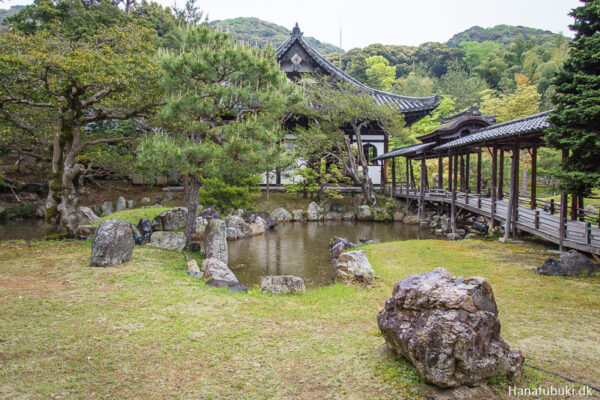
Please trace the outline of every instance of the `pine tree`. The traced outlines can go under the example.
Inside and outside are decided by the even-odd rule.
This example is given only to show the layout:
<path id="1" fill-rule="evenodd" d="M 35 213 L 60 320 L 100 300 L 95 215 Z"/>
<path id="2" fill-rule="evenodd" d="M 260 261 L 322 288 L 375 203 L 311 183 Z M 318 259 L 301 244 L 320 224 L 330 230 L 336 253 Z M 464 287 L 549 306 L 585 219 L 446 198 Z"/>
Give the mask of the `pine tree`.
<path id="1" fill-rule="evenodd" d="M 556 94 L 553 99 L 557 109 L 550 115 L 550 121 L 555 125 L 546 133 L 545 140 L 551 147 L 568 151 L 569 155 L 561 164 L 559 176 L 561 190 L 581 196 L 589 195 L 593 188 L 600 186 L 600 0 L 583 0 L 584 6 L 573 9 L 570 15 L 575 18 L 575 23 L 569 27 L 577 33 L 571 45 L 570 58 L 565 62 L 564 71 L 557 74 L 554 80 Z"/>
<path id="2" fill-rule="evenodd" d="M 141 141 L 138 154 L 139 162 L 157 171 L 175 170 L 188 178 L 189 194 L 187 198 L 188 216 L 186 227 L 186 238 L 189 245 L 194 229 L 200 187 L 204 181 L 210 183 L 210 193 L 204 194 L 222 207 L 239 205 L 228 201 L 232 193 L 243 194 L 238 183 L 251 181 L 252 176 L 270 170 L 278 149 L 274 145 L 282 140 L 281 120 L 292 103 L 300 100 L 296 86 L 287 82 L 284 74 L 280 71 L 271 48 L 261 49 L 243 45 L 234 41 L 225 33 L 217 31 L 205 25 L 183 31 L 181 47 L 173 50 L 162 50 L 159 57 L 160 64 L 164 71 L 163 86 L 168 98 L 159 115 L 166 132 Z"/>

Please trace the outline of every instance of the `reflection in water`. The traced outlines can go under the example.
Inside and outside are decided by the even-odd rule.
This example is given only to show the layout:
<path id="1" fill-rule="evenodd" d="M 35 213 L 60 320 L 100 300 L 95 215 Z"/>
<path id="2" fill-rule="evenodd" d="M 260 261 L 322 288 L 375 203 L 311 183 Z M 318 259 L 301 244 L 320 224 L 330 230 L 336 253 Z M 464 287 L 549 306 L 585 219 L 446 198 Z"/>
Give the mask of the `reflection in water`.
<path id="1" fill-rule="evenodd" d="M 45 228 L 45 219 L 32 219 L 34 218 L 21 221 L 16 221 L 8 220 L 0 222 L 0 240 L 10 240 L 23 239 L 28 240 L 43 239 L 45 236 L 44 228 Z"/>
<path id="2" fill-rule="evenodd" d="M 329 259 L 328 245 L 331 236 L 345 237 L 358 244 L 360 238 L 382 242 L 411 239 L 423 239 L 430 238 L 429 230 L 420 230 L 418 226 L 409 226 L 401 224 L 388 224 L 378 223 L 334 221 L 330 222 L 296 223 L 283 224 L 263 235 L 229 242 L 229 264 L 232 268 L 239 264 L 246 264 L 244 268 L 233 270 L 241 283 L 250 286 L 260 284 L 260 277 L 266 275 L 295 275 L 303 278 L 307 286 L 311 287 L 330 284 L 333 279 L 333 269 Z"/>

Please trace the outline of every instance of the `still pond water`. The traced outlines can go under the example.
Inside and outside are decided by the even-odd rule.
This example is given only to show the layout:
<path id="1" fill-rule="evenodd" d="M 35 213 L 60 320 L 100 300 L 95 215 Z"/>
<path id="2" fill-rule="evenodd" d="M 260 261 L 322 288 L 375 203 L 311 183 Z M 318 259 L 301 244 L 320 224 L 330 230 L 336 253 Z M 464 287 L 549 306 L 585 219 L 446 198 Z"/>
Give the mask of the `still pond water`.
<path id="1" fill-rule="evenodd" d="M 282 224 L 263 235 L 228 242 L 229 248 L 229 265 L 233 267 L 245 263 L 245 267 L 233 271 L 241 283 L 250 286 L 259 285 L 261 276 L 268 275 L 295 275 L 303 278 L 307 287 L 329 285 L 333 280 L 333 266 L 329 260 L 328 244 L 332 236 L 344 237 L 359 245 L 362 238 L 380 243 L 397 240 L 420 239 L 432 238 L 429 230 L 397 223 L 381 223 L 331 221 L 327 222 L 294 223 Z M 45 236 L 43 220 L 26 220 L 21 222 L 7 221 L 0 224 L 0 240 L 21 239 L 41 239 Z"/>

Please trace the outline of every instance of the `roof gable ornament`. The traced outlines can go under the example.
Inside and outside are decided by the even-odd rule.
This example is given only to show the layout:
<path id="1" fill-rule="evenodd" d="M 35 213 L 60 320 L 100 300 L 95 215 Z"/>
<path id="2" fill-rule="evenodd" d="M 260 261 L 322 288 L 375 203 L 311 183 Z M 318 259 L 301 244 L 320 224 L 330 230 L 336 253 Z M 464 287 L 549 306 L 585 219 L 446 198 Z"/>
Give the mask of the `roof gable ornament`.
<path id="1" fill-rule="evenodd" d="M 292 36 L 302 36 L 303 34 L 300 30 L 298 23 L 296 21 L 296 23 L 292 31 Z"/>

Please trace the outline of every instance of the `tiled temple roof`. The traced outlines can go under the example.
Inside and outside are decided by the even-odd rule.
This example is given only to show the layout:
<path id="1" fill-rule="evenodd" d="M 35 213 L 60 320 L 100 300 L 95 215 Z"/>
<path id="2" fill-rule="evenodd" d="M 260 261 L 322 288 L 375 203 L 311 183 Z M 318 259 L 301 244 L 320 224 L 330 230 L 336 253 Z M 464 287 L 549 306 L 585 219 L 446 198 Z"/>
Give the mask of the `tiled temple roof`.
<path id="1" fill-rule="evenodd" d="M 415 155 L 434 146 L 436 143 L 420 143 L 418 144 L 412 145 L 400 148 L 396 148 L 389 152 L 373 158 L 372 161 L 376 161 L 395 157 L 402 156 Z"/>
<path id="2" fill-rule="evenodd" d="M 303 39 L 303 35 L 296 23 L 288 40 L 279 47 L 276 52 L 277 60 L 281 62 L 281 59 L 292 46 L 296 43 L 317 63 L 319 67 L 340 81 L 347 82 L 355 86 L 374 97 L 378 104 L 387 104 L 396 108 L 403 113 L 420 112 L 429 112 L 437 107 L 440 103 L 438 95 L 427 97 L 411 97 L 394 94 L 371 88 L 365 85 L 349 75 L 337 67 L 322 56 Z"/>
<path id="3" fill-rule="evenodd" d="M 521 118 L 490 126 L 479 130 L 469 135 L 449 142 L 434 148 L 433 151 L 444 150 L 489 141 L 510 137 L 513 137 L 528 133 L 541 131 L 549 127 L 550 123 L 546 120 L 551 111 L 546 111 L 541 113 Z"/>

